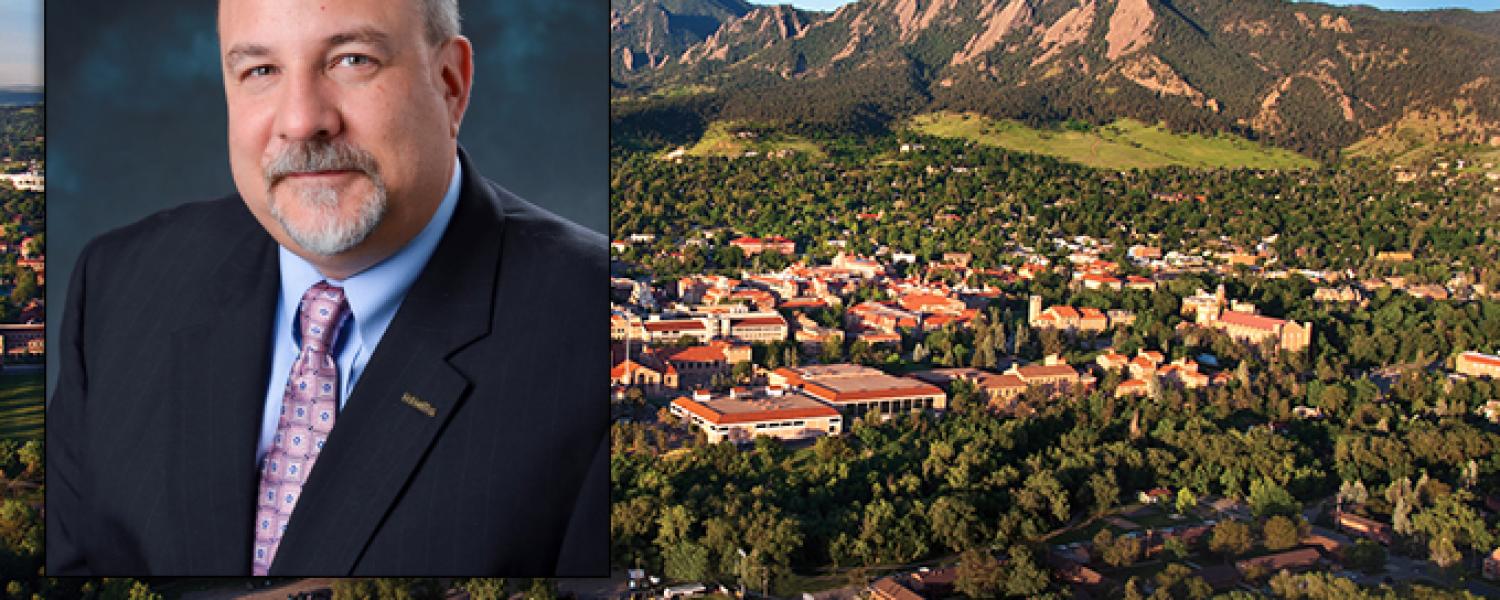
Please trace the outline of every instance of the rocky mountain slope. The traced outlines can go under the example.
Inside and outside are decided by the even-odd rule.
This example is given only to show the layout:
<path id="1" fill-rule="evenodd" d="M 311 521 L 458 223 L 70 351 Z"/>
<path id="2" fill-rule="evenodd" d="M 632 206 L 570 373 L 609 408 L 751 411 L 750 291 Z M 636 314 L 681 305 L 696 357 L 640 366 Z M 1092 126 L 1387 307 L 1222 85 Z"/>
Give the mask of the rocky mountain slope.
<path id="1" fill-rule="evenodd" d="M 1037 122 L 1072 119 L 1099 122 L 1127 116 L 1190 131 L 1230 131 L 1308 153 L 1326 155 L 1415 119 L 1465 123 L 1447 133 L 1453 142 L 1500 144 L 1500 12 L 1447 11 L 1399 13 L 1272 0 L 863 0 L 830 13 L 812 13 L 785 7 L 761 7 L 730 0 L 673 0 L 615 0 L 615 77 L 626 95 L 687 85 L 715 91 L 696 102 L 714 118 L 746 118 L 836 127 L 877 127 L 895 118 L 935 109 L 968 110 Z"/>

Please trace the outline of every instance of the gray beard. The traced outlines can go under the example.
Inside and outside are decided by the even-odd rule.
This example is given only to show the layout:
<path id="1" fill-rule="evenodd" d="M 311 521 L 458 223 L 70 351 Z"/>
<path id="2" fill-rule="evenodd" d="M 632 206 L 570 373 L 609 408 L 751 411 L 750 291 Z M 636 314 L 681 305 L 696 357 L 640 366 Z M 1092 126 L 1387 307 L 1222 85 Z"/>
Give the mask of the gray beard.
<path id="1" fill-rule="evenodd" d="M 355 215 L 348 220 L 341 219 L 338 211 L 340 199 L 337 191 L 330 187 L 320 186 L 307 189 L 284 201 L 300 203 L 316 216 L 310 227 L 297 226 L 282 210 L 282 202 L 272 198 L 271 213 L 292 240 L 308 252 L 325 257 L 339 254 L 349 250 L 360 244 L 377 228 L 387 211 L 387 193 L 379 177 L 370 177 L 374 190 L 372 194 L 364 198 L 350 199 L 359 203 Z"/>

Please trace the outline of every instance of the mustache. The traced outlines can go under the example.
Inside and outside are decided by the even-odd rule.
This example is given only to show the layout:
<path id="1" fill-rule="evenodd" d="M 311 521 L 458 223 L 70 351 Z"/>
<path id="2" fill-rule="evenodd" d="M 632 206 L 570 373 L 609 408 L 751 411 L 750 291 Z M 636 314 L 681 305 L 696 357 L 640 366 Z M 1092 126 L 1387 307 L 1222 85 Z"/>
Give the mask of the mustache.
<path id="1" fill-rule="evenodd" d="M 268 190 L 289 175 L 325 171 L 353 170 L 362 172 L 370 178 L 379 180 L 379 169 L 374 156 L 367 151 L 343 141 L 312 140 L 292 143 L 284 148 L 263 165 L 263 172 Z"/>

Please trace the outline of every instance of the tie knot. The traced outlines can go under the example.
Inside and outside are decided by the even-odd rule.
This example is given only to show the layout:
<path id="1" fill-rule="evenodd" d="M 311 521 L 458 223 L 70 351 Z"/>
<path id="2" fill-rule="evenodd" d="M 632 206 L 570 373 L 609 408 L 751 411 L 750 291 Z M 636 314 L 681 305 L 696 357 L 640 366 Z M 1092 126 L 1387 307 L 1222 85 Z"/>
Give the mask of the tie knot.
<path id="1" fill-rule="evenodd" d="M 324 353 L 329 350 L 344 314 L 348 308 L 343 289 L 329 284 L 325 281 L 320 281 L 309 288 L 303 295 L 299 313 L 302 344 L 304 351 Z"/>

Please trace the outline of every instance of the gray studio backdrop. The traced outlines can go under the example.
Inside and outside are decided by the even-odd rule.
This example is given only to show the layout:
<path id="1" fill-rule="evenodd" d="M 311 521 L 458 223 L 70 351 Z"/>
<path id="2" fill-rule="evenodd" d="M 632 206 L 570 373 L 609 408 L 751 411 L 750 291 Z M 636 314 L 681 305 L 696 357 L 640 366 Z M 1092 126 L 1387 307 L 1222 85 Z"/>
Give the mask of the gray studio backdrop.
<path id="1" fill-rule="evenodd" d="M 47 233 L 49 329 L 47 345 L 56 349 L 70 273 L 81 249 L 93 236 L 135 221 L 155 211 L 187 202 L 217 198 L 234 192 L 227 159 L 226 120 L 215 30 L 215 2 L 180 0 L 134 2 L 49 0 L 45 27 L 47 104 Z M 480 171 L 522 197 L 602 233 L 608 220 L 607 6 L 594 0 L 494 0 L 486 2 L 461 2 L 464 34 L 474 42 L 476 70 L 471 102 L 459 138 Z M 58 364 L 49 354 L 48 381 L 54 383 Z"/>

